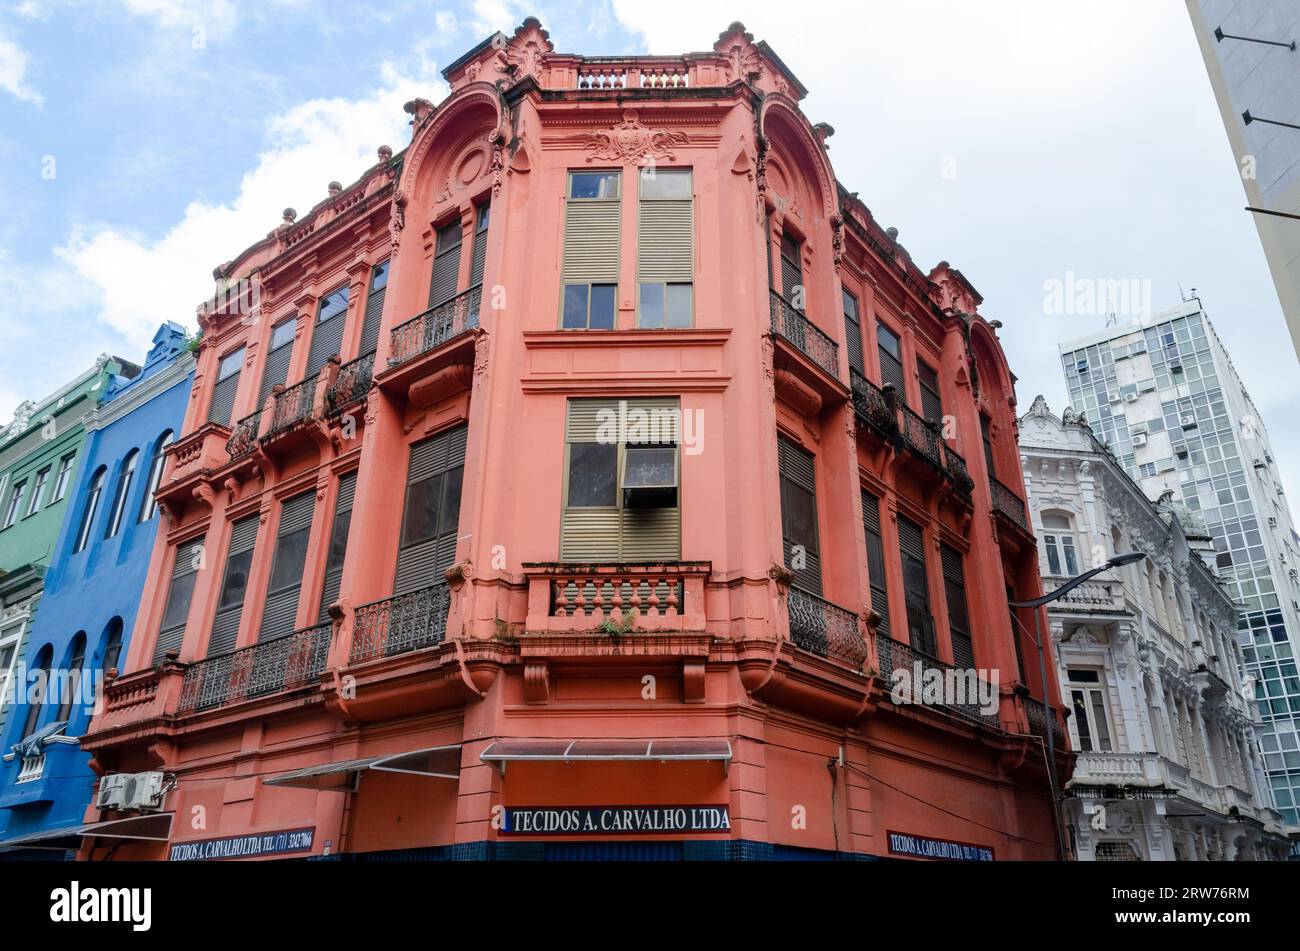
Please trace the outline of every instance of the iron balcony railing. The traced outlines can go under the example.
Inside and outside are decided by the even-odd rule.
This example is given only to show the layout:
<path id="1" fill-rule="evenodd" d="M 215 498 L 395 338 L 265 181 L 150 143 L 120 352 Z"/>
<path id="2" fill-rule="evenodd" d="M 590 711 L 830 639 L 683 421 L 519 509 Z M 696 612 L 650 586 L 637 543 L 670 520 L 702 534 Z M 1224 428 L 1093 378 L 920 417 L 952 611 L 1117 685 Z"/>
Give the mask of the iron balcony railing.
<path id="1" fill-rule="evenodd" d="M 770 291 L 769 300 L 772 332 L 786 340 L 834 378 L 838 378 L 838 368 L 837 345 L 834 340 L 818 328 L 800 311 L 774 291 Z"/>
<path id="2" fill-rule="evenodd" d="M 1026 701 L 1026 711 L 1029 722 L 1031 733 L 1043 737 L 1046 741 L 1047 733 L 1047 723 L 1051 722 L 1053 741 L 1055 748 L 1058 752 L 1066 750 L 1066 739 L 1064 731 L 1059 720 L 1041 700 L 1031 698 Z"/>
<path id="3" fill-rule="evenodd" d="M 390 368 L 413 359 L 478 325 L 482 294 L 482 289 L 480 284 L 443 303 L 431 308 L 391 330 L 391 345 L 388 363 Z"/>
<path id="4" fill-rule="evenodd" d="M 982 713 L 979 696 L 998 698 L 998 693 L 994 685 L 982 680 L 973 670 L 964 670 L 944 662 L 903 642 L 898 641 L 882 633 L 877 633 L 875 639 L 880 676 L 890 685 L 903 682 L 901 677 L 895 677 L 895 672 L 905 672 L 906 678 L 915 688 L 915 696 L 923 698 L 928 695 L 920 678 L 935 676 L 927 673 L 934 670 L 941 677 L 944 688 L 939 693 L 943 700 L 935 705 L 973 722 L 996 729 L 1002 729 L 997 712 Z"/>
<path id="5" fill-rule="evenodd" d="M 439 583 L 427 588 L 383 599 L 358 607 L 354 612 L 352 643 L 350 657 L 352 662 L 403 653 L 438 644 L 444 640 L 451 593 L 447 584 Z"/>
<path id="6" fill-rule="evenodd" d="M 371 352 L 340 367 L 336 379 L 326 392 L 326 411 L 332 414 L 347 406 L 364 399 L 372 384 L 375 353 Z"/>
<path id="7" fill-rule="evenodd" d="M 963 456 L 945 444 L 942 444 L 945 463 L 945 468 L 957 490 L 964 495 L 969 496 L 974 484 Z"/>
<path id="8" fill-rule="evenodd" d="M 227 442 L 227 450 L 232 460 L 238 458 L 251 452 L 257 445 L 258 435 L 262 413 L 260 409 L 236 423 L 234 430 Z"/>
<path id="9" fill-rule="evenodd" d="M 823 657 L 833 660 L 860 671 L 867 655 L 866 646 L 860 627 L 858 615 L 818 596 L 797 587 L 790 587 L 787 596 L 788 613 L 791 638 L 798 647 Z"/>
<path id="10" fill-rule="evenodd" d="M 1008 487 L 990 475 L 990 484 L 993 508 L 996 513 L 1005 517 L 1025 531 L 1029 531 L 1029 524 L 1024 501 Z"/>
<path id="11" fill-rule="evenodd" d="M 268 436 L 289 428 L 312 417 L 317 380 L 315 375 L 281 391 L 275 398 L 273 406 L 272 421 L 267 434 Z"/>
<path id="12" fill-rule="evenodd" d="M 922 458 L 941 471 L 945 470 L 941 447 L 943 442 L 935 426 L 905 405 L 899 404 L 900 423 L 900 431 L 905 443 Z"/>
<path id="13" fill-rule="evenodd" d="M 891 438 L 897 427 L 897 420 L 895 411 L 890 396 L 855 369 L 850 370 L 852 400 L 857 418 L 874 429 L 885 438 Z"/>
<path id="14" fill-rule="evenodd" d="M 332 635 L 332 624 L 328 622 L 211 657 L 185 667 L 177 711 L 183 713 L 215 708 L 259 696 L 265 696 L 310 683 L 325 669 Z"/>

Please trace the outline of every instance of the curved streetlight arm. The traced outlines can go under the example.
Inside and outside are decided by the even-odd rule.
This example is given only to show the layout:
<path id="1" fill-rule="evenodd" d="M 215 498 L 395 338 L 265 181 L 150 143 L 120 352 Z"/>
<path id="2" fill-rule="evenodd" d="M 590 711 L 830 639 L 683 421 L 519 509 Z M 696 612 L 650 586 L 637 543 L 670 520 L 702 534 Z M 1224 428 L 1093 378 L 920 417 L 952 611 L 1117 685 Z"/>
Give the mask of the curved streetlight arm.
<path id="1" fill-rule="evenodd" d="M 1115 566 L 1108 562 L 1108 563 L 1074 577 L 1053 591 L 1038 598 L 1022 601 L 1008 601 L 1009 606 L 1017 608 L 1035 608 L 1060 598 L 1071 590 L 1095 576 Z"/>

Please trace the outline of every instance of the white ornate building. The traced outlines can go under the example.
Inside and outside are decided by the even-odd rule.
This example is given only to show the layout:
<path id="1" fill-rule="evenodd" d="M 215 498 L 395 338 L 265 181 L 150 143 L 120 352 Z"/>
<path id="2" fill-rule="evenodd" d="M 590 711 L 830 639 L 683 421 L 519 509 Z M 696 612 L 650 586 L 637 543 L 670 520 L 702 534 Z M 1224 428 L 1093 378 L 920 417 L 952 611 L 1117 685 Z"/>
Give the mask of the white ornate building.
<path id="1" fill-rule="evenodd" d="M 1285 858 L 1290 844 L 1263 776 L 1253 689 L 1241 682 L 1235 606 L 1201 556 L 1213 543 L 1167 495 L 1153 503 L 1094 436 L 1083 417 L 1069 409 L 1058 419 L 1040 395 L 1020 422 L 1020 445 L 1045 592 L 1123 551 L 1146 552 L 1147 560 L 1105 572 L 1047 607 L 1076 765 L 1064 791 L 1063 813 L 1079 860 L 1236 860 Z"/>

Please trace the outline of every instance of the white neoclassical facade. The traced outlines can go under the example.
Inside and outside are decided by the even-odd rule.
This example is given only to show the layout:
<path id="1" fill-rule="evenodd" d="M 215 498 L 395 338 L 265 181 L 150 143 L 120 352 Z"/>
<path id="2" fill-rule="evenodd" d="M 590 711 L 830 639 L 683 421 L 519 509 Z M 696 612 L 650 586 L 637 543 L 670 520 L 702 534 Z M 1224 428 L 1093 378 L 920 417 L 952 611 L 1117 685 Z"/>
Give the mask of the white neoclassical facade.
<path id="1" fill-rule="evenodd" d="M 1063 813 L 1078 860 L 1254 860 L 1286 858 L 1290 843 L 1263 776 L 1253 686 L 1241 682 L 1235 606 L 1201 556 L 1213 544 L 1168 497 L 1149 501 L 1079 415 L 1068 409 L 1058 419 L 1039 396 L 1020 422 L 1020 445 L 1045 592 L 1123 551 L 1147 553 L 1146 560 L 1105 572 L 1048 606 L 1057 670 L 1067 708 L 1075 768 L 1063 791 Z"/>

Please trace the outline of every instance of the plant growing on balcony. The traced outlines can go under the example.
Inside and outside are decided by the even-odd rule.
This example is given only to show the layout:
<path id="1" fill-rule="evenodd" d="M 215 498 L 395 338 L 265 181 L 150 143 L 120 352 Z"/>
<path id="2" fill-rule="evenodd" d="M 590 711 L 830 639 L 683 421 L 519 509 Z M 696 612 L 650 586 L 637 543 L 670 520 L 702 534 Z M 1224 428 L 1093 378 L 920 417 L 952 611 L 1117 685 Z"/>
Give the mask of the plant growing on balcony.
<path id="1" fill-rule="evenodd" d="M 629 609 L 624 611 L 620 620 L 609 618 L 603 621 L 598 627 L 599 631 L 612 637 L 618 637 L 631 632 L 634 628 L 635 613 Z"/>

